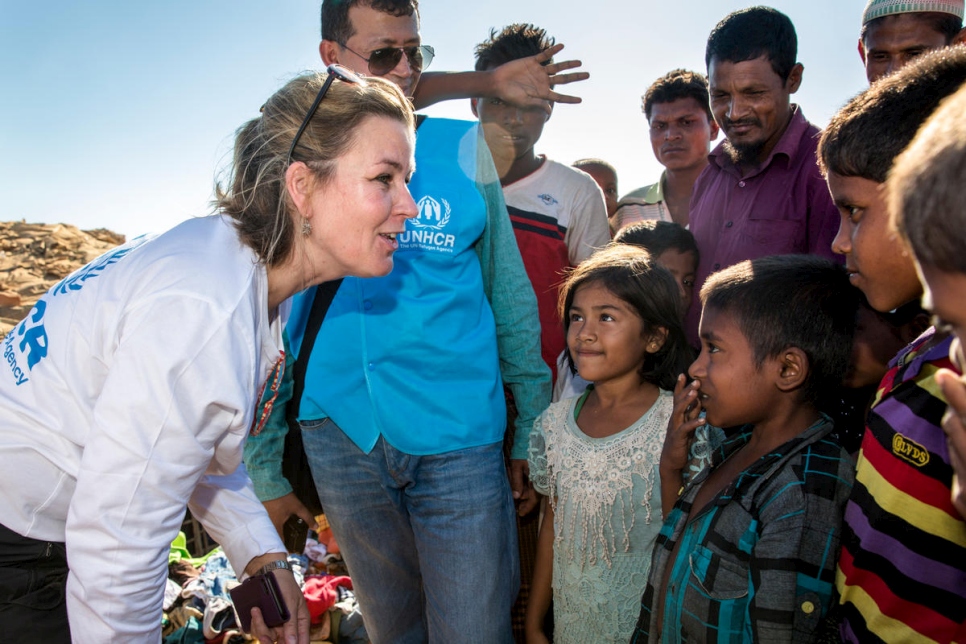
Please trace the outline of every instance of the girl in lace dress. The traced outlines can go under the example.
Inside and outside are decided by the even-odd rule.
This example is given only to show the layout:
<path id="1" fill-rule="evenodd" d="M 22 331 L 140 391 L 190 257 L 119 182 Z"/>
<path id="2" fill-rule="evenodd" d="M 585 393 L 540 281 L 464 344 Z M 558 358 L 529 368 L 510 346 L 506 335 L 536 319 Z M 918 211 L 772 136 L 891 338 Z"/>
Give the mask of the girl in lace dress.
<path id="1" fill-rule="evenodd" d="M 692 357 L 682 327 L 679 289 L 673 277 L 644 251 L 628 245 L 613 245 L 595 253 L 570 274 L 561 292 L 561 317 L 565 322 L 570 366 L 593 385 L 581 396 L 554 403 L 537 419 L 530 438 L 530 475 L 535 488 L 549 499 L 540 531 L 536 567 L 527 613 L 527 643 L 547 643 L 541 627 L 553 594 L 554 644 L 597 642 L 627 642 L 633 632 L 649 570 L 651 550 L 662 523 L 658 467 L 672 404 L 672 392 L 677 376 L 684 372 Z"/>

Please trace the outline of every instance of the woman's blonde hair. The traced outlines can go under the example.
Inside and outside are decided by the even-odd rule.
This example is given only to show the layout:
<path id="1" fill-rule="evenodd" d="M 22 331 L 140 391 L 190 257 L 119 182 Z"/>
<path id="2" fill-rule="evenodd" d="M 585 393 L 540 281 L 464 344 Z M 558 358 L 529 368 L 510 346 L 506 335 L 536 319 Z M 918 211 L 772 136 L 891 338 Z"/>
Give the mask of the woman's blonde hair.
<path id="1" fill-rule="evenodd" d="M 295 241 L 296 219 L 285 182 L 289 149 L 299 127 L 327 77 L 327 73 L 312 73 L 293 78 L 262 106 L 261 115 L 245 124 L 237 131 L 228 189 L 216 186 L 215 208 L 234 219 L 242 242 L 252 248 L 266 266 L 277 266 L 292 255 Z M 370 116 L 381 116 L 397 120 L 414 130 L 414 118 L 411 104 L 396 85 L 379 78 L 367 77 L 360 84 L 334 80 L 302 135 L 292 155 L 292 161 L 302 161 L 312 170 L 317 180 L 323 184 L 332 178 L 338 158 L 350 148 L 356 136 L 366 134 L 357 131 L 361 123 Z"/>

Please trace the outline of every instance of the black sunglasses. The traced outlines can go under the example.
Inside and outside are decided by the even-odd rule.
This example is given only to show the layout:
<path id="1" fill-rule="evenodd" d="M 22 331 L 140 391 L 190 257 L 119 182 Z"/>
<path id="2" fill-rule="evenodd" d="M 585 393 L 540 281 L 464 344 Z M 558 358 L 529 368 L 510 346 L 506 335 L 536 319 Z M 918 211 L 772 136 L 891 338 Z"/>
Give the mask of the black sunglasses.
<path id="1" fill-rule="evenodd" d="M 328 91 L 333 81 L 337 79 L 343 82 L 357 84 L 364 84 L 364 80 L 360 76 L 340 65 L 332 64 L 327 67 L 328 75 L 297 131 L 293 140 L 287 156 L 286 166 L 291 164 L 293 155 L 300 138 L 312 119 L 319 105 Z"/>
<path id="2" fill-rule="evenodd" d="M 384 76 L 394 69 L 399 63 L 404 53 L 414 71 L 420 71 L 429 67 L 435 55 L 434 49 L 430 46 L 426 45 L 393 48 L 389 47 L 377 49 L 371 52 L 368 58 L 340 43 L 343 48 L 358 56 L 367 62 L 369 71 L 374 76 Z"/>

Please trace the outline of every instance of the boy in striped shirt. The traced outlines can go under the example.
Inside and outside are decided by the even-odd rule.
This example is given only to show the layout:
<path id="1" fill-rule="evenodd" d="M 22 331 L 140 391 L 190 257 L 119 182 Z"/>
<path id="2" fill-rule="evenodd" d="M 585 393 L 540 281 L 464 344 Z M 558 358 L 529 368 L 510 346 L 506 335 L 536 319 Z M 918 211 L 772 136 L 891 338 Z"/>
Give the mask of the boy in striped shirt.
<path id="1" fill-rule="evenodd" d="M 840 594 L 839 634 L 846 642 L 953 642 L 966 616 L 966 524 L 951 503 L 952 468 L 945 438 L 940 425 L 947 404 L 935 377 L 940 369 L 951 369 L 949 334 L 931 328 L 897 355 L 881 383 L 867 419 L 853 490 L 845 514 L 836 586 Z M 832 119 L 819 144 L 820 163 L 842 220 L 832 249 L 844 255 L 852 283 L 861 288 L 873 308 L 886 312 L 921 297 L 922 291 L 913 260 L 891 226 L 883 188 L 892 163 L 943 98 L 955 92 L 966 79 L 966 48 L 955 48 L 928 54 L 854 98 Z"/>

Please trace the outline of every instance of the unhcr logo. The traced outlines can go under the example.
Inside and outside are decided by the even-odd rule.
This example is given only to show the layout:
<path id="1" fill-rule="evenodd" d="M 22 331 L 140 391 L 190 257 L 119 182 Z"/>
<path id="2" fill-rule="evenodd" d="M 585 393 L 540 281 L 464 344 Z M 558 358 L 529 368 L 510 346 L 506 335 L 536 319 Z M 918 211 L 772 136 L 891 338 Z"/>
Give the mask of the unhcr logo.
<path id="1" fill-rule="evenodd" d="M 448 202 L 444 199 L 437 200 L 428 195 L 423 197 L 416 203 L 419 211 L 418 217 L 411 220 L 410 221 L 414 228 L 421 229 L 426 229 L 441 230 L 450 222 L 451 208 Z"/>
<path id="2" fill-rule="evenodd" d="M 447 253 L 454 253 L 456 238 L 454 234 L 443 232 L 451 217 L 451 206 L 445 199 L 436 199 L 427 195 L 420 198 L 417 204 L 419 214 L 416 218 L 408 220 L 407 229 L 404 233 L 397 235 L 397 241 L 401 250 L 418 248 L 423 250 Z"/>
<path id="3" fill-rule="evenodd" d="M 923 467 L 930 461 L 930 454 L 924 447 L 913 441 L 899 434 L 895 434 L 892 441 L 892 449 L 894 454 L 918 467 Z"/>

